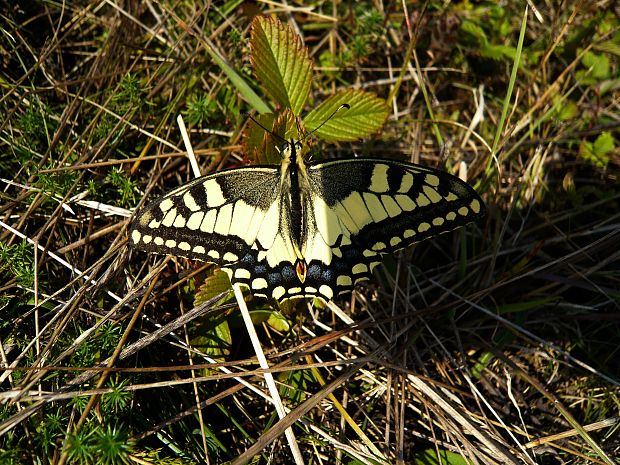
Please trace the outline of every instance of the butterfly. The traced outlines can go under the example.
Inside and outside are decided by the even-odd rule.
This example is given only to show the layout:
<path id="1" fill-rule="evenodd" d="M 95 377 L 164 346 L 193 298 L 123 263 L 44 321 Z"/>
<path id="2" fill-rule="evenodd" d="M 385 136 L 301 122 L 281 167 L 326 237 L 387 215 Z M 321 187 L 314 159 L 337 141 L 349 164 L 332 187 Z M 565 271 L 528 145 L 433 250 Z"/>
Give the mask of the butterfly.
<path id="1" fill-rule="evenodd" d="M 382 255 L 393 253 L 412 244 L 478 220 L 485 214 L 485 206 L 479 195 L 467 183 L 445 172 L 410 163 L 378 158 L 356 158 L 307 163 L 301 153 L 300 141 L 289 140 L 281 150 L 281 165 L 249 166 L 225 170 L 198 178 L 169 192 L 151 203 L 138 214 L 130 228 L 130 242 L 136 249 L 215 263 L 227 273 L 232 283 L 250 288 L 253 294 L 282 301 L 295 298 L 318 298 L 327 302 L 337 295 L 351 291 L 358 282 L 369 278 L 373 269 L 380 263 Z"/>

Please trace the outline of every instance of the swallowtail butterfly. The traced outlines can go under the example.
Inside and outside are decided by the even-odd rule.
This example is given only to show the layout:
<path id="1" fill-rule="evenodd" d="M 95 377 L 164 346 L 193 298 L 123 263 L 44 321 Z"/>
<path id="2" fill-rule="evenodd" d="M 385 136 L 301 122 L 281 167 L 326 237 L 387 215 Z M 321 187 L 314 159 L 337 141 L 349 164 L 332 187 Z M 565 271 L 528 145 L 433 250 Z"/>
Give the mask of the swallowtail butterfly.
<path id="1" fill-rule="evenodd" d="M 233 282 L 249 287 L 253 294 L 282 301 L 290 298 L 315 297 L 327 301 L 339 294 L 351 291 L 357 282 L 367 279 L 383 254 L 392 253 L 411 244 L 475 221 L 484 215 L 485 207 L 479 196 L 468 184 L 447 173 L 413 164 L 385 159 L 363 158 L 307 163 L 299 153 L 300 143 L 293 140 L 283 146 L 281 166 L 251 166 L 225 170 L 199 178 L 168 193 L 143 209 L 131 225 L 130 240 L 134 247 L 145 251 L 179 256 L 219 264 Z"/>

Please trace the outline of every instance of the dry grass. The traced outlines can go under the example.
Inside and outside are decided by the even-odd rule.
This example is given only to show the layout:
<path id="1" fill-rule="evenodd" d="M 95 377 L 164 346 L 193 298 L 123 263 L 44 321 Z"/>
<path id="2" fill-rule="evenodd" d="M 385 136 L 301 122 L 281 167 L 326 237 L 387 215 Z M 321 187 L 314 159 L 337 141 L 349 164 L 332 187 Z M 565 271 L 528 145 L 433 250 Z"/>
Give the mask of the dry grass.
<path id="1" fill-rule="evenodd" d="M 543 23 L 530 11 L 513 93 L 508 92 L 524 6 L 468 8 L 465 3 L 429 2 L 425 11 L 395 4 L 305 4 L 304 9 L 269 3 L 213 4 L 161 1 L 44 2 L 4 3 L 0 26 L 0 165 L 2 192 L 0 199 L 1 353 L 0 463 L 240 463 L 255 456 L 255 463 L 292 463 L 283 432 L 291 423 L 306 463 L 445 463 L 516 464 L 611 464 L 620 459 L 619 282 L 620 234 L 618 133 L 620 22 L 611 2 L 537 2 Z M 299 32 L 317 64 L 312 90 L 315 104 L 339 88 L 363 87 L 391 100 L 393 112 L 383 132 L 369 141 L 322 147 L 326 154 L 407 157 L 429 166 L 468 167 L 468 180 L 481 192 L 490 210 L 486 222 L 427 242 L 386 261 L 373 282 L 323 309 L 306 302 L 284 308 L 292 329 L 285 332 L 263 323 L 258 329 L 290 415 L 279 423 L 234 304 L 193 303 L 195 291 L 212 267 L 128 251 L 125 231 L 133 206 L 193 178 L 175 120 L 180 112 L 191 124 L 191 138 L 203 173 L 244 163 L 239 136 L 249 107 L 204 47 L 219 54 L 256 89 L 248 60 L 247 37 L 252 14 L 277 14 Z M 254 314 L 275 315 L 269 303 L 252 301 Z"/>

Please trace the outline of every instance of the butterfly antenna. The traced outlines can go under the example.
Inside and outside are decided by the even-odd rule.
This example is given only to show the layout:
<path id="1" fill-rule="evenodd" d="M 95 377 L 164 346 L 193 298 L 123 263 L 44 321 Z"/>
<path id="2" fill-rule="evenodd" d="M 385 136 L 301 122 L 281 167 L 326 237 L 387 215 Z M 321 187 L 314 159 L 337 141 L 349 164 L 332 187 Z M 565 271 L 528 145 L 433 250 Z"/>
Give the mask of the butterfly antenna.
<path id="1" fill-rule="evenodd" d="M 253 121 L 253 122 L 264 130 L 273 137 L 278 139 L 284 143 L 289 143 L 286 139 L 279 135 L 275 133 L 271 130 L 267 128 L 258 121 L 251 115 L 247 114 L 248 118 Z"/>
<path id="2" fill-rule="evenodd" d="M 313 130 L 306 134 L 306 135 L 302 140 L 302 141 L 306 139 L 308 137 L 313 134 L 334 117 L 338 112 L 344 108 L 345 109 L 350 109 L 350 105 L 346 103 L 343 103 L 327 118 L 317 127 Z"/>

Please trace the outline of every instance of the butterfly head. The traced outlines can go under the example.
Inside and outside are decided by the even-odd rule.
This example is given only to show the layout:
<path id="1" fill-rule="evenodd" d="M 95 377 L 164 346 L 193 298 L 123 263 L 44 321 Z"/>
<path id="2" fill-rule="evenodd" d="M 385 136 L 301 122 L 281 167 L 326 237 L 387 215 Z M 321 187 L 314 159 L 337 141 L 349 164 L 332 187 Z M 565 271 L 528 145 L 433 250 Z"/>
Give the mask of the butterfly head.
<path id="1" fill-rule="evenodd" d="M 303 145 L 301 140 L 291 138 L 291 139 L 284 142 L 280 150 L 280 153 L 283 159 L 290 161 L 291 163 L 295 163 L 303 148 Z"/>

